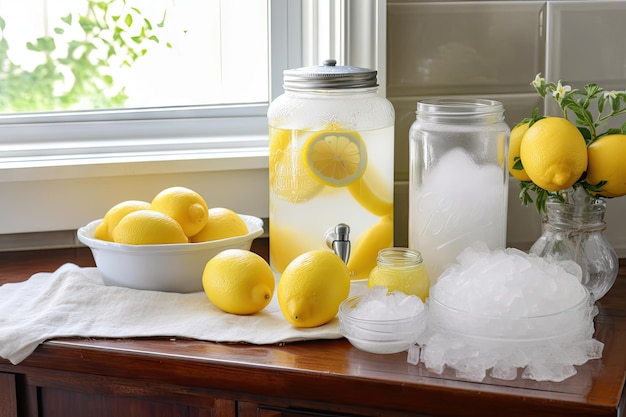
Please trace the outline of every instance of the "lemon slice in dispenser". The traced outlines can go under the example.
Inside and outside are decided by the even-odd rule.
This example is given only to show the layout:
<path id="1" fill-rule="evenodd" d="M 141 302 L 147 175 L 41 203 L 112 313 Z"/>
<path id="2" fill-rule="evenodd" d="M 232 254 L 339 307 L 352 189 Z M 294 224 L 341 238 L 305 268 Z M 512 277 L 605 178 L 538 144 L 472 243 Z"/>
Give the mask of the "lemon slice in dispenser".
<path id="1" fill-rule="evenodd" d="M 364 174 L 359 180 L 352 183 L 347 187 L 350 193 L 359 204 L 368 211 L 376 216 L 381 217 L 389 215 L 393 215 L 393 191 L 392 186 L 388 184 L 376 169 L 374 165 L 370 165 Z"/>
<path id="2" fill-rule="evenodd" d="M 318 194 L 323 190 L 324 185 L 310 177 L 302 161 L 299 150 L 291 144 L 293 131 L 289 130 L 275 129 L 270 129 L 270 138 L 269 181 L 271 191 L 276 194 L 279 198 L 290 203 L 295 204 L 307 202 Z"/>
<path id="3" fill-rule="evenodd" d="M 313 134 L 306 142 L 303 147 L 303 158 L 305 167 L 311 176 L 321 183 L 333 187 L 342 187 L 353 183 L 361 178 L 367 166 L 367 154 L 366 147 L 359 133 L 355 131 L 325 130 Z"/>

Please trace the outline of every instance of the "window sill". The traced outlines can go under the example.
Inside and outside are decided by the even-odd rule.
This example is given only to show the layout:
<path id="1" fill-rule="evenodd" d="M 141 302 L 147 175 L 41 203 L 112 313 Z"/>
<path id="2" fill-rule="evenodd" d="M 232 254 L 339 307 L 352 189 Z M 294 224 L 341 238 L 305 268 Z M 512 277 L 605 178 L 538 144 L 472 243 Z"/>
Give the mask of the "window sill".
<path id="1" fill-rule="evenodd" d="M 210 206 L 228 207 L 236 211 L 264 218 L 269 216 L 267 167 L 268 163 L 267 136 L 258 135 L 254 137 L 247 136 L 244 140 L 255 145 L 216 149 L 202 149 L 201 145 L 192 149 L 114 153 L 60 155 L 37 158 L 0 158 L 0 194 L 11 197 L 0 200 L 0 238 L 4 237 L 1 247 L 5 250 L 12 250 L 11 240 L 17 243 L 22 240 L 21 234 L 33 233 L 37 240 L 38 233 L 73 231 L 92 220 L 99 218 L 112 206 L 118 202 L 129 199 L 140 199 L 148 201 L 160 190 L 173 185 L 187 186 L 203 195 Z"/>
<path id="2" fill-rule="evenodd" d="M 208 171 L 223 171 L 267 168 L 268 153 L 266 135 L 229 138 L 231 142 L 242 142 L 253 144 L 252 146 L 222 147 L 215 149 L 203 149 L 200 143 L 188 149 L 98 153 L 92 154 L 66 154 L 31 157 L 0 158 L 0 182 L 29 181 L 57 179 L 156 174 Z"/>

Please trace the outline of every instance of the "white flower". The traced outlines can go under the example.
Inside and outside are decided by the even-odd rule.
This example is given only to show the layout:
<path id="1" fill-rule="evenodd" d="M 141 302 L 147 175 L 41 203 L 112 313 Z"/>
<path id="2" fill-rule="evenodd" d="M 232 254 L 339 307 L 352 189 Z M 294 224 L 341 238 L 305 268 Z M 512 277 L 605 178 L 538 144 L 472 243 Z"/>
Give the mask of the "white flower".
<path id="1" fill-rule="evenodd" d="M 531 83 L 532 86 L 536 88 L 539 88 L 545 81 L 545 79 L 541 77 L 541 73 L 538 73 L 535 78 Z"/>
<path id="2" fill-rule="evenodd" d="M 567 92 L 571 91 L 572 87 L 568 85 L 562 85 L 560 80 L 559 80 L 555 90 L 553 93 L 553 97 L 557 99 L 562 98 Z"/>
<path id="3" fill-rule="evenodd" d="M 614 90 L 610 91 L 605 91 L 604 94 L 604 98 L 607 99 L 616 99 L 618 94 L 618 92 Z"/>

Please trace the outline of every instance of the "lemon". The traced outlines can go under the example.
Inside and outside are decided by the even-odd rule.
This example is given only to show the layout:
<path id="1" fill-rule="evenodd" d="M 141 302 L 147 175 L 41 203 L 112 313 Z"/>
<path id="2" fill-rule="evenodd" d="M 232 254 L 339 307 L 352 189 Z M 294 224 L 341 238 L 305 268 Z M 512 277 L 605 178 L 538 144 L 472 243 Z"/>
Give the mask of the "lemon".
<path id="1" fill-rule="evenodd" d="M 208 221 L 201 231 L 189 238 L 191 242 L 199 242 L 210 241 L 228 238 L 245 235 L 248 233 L 248 228 L 244 220 L 234 211 L 230 209 L 221 207 L 216 207 L 208 209 Z"/>
<path id="2" fill-rule="evenodd" d="M 283 225 L 278 225 L 270 220 L 269 225 L 270 247 L 269 246 L 270 261 L 272 268 L 278 272 L 283 272 L 290 262 L 294 260 L 298 256 L 312 249 L 304 244 L 302 239 L 298 238 L 298 233 L 293 231 L 290 227 Z"/>
<path id="3" fill-rule="evenodd" d="M 170 217 L 162 213 L 151 210 L 138 210 L 125 215 L 114 229 L 112 234 L 115 242 L 119 243 L 139 245 L 156 244 L 166 244 L 187 243 L 188 239 L 179 223 Z"/>
<path id="4" fill-rule="evenodd" d="M 587 149 L 584 137 L 573 123 L 563 118 L 557 117 L 546 117 L 533 124 L 526 132 L 521 140 L 520 155 L 525 171 L 533 183 L 542 188 L 549 191 L 559 191 L 571 187 L 581 176 L 587 168 Z"/>
<path id="5" fill-rule="evenodd" d="M 605 135 L 591 143 L 588 148 L 588 165 L 586 181 L 590 184 L 595 185 L 603 181 L 607 181 L 598 194 L 605 197 L 618 197 L 626 195 L 626 135 L 622 134 Z"/>
<path id="6" fill-rule="evenodd" d="M 530 178 L 524 169 L 519 170 L 513 168 L 516 162 L 516 158 L 520 158 L 520 148 L 523 137 L 529 127 L 529 122 L 525 123 L 521 123 L 515 126 L 511 131 L 510 135 L 508 159 L 508 169 L 510 174 L 519 181 L 530 181 Z"/>
<path id="7" fill-rule="evenodd" d="M 159 193 L 153 198 L 150 208 L 153 210 L 158 211 L 171 217 L 177 221 L 182 227 L 186 236 L 190 237 L 196 234 L 205 226 L 208 221 L 208 207 L 203 197 L 193 190 L 183 187 L 178 186 L 165 189 Z"/>
<path id="8" fill-rule="evenodd" d="M 384 181 L 382 176 L 375 170 L 373 166 L 369 166 L 362 177 L 347 186 L 350 193 L 357 202 L 368 211 L 376 216 L 381 217 L 393 214 L 393 189 Z"/>
<path id="9" fill-rule="evenodd" d="M 393 246 L 393 220 L 392 216 L 385 216 L 376 224 L 366 231 L 360 236 L 355 241 L 347 264 L 351 279 L 364 279 L 368 278 L 369 274 L 376 265 L 376 260 L 380 250 Z"/>
<path id="10" fill-rule="evenodd" d="M 113 230 L 124 216 L 135 211 L 145 209 L 149 209 L 150 205 L 148 202 L 136 200 L 128 200 L 119 203 L 110 208 L 105 214 L 101 223 L 97 227 L 94 233 L 95 238 L 113 242 L 113 238 L 112 234 Z"/>
<path id="11" fill-rule="evenodd" d="M 275 180 L 276 168 L 282 161 L 283 156 L 286 150 L 289 146 L 291 142 L 291 138 L 292 130 L 289 130 L 270 127 L 269 132 L 269 179 L 271 185 Z"/>
<path id="12" fill-rule="evenodd" d="M 335 187 L 340 187 L 348 185 L 358 180 L 363 174 L 367 165 L 367 156 L 366 147 L 359 133 L 355 131 L 339 130 L 325 130 L 313 134 L 306 142 L 303 147 L 304 164 L 310 175 L 322 184 Z"/>
<path id="13" fill-rule="evenodd" d="M 317 327 L 330 321 L 336 316 L 340 303 L 349 296 L 350 286 L 350 277 L 346 266 L 342 260 L 332 252 L 321 250 L 314 250 L 302 254 L 293 260 L 287 267 L 279 279 L 277 292 L 280 309 L 287 321 L 296 327 Z"/>
<path id="14" fill-rule="evenodd" d="M 277 149 L 272 151 L 270 158 L 269 172 L 270 186 L 271 191 L 277 195 L 280 199 L 294 204 L 303 203 L 308 201 L 320 193 L 324 188 L 324 184 L 317 181 L 309 175 L 302 161 L 300 153 L 296 147 L 289 146 L 283 150 L 280 149 L 280 145 L 276 145 Z"/>
<path id="15" fill-rule="evenodd" d="M 242 315 L 253 314 L 265 308 L 271 301 L 275 287 L 275 280 L 269 264 L 259 255 L 251 251 L 240 249 L 228 249 L 219 253 L 207 262 L 202 277 L 203 288 L 209 300 L 218 308 L 228 313 Z"/>

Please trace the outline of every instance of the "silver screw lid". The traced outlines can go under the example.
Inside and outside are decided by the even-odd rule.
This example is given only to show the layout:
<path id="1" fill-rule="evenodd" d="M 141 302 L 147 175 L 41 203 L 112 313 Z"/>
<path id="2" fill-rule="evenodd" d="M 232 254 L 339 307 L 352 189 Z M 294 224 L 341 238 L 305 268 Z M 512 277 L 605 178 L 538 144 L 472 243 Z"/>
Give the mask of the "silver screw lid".
<path id="1" fill-rule="evenodd" d="M 336 89 L 366 88 L 377 86 L 377 71 L 369 69 L 349 66 L 337 66 L 334 59 L 324 60 L 322 65 L 285 70 L 283 74 L 284 76 L 284 89 L 303 90 Z"/>

